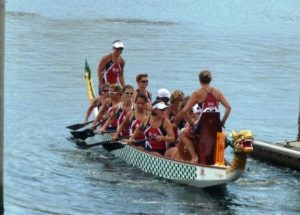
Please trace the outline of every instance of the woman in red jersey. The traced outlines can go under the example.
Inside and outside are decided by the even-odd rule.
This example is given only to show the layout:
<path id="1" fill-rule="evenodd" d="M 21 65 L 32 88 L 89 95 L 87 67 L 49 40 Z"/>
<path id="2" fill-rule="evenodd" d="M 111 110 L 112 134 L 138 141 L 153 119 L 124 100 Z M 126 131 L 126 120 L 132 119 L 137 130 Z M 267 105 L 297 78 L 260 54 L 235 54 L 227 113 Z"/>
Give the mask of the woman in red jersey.
<path id="1" fill-rule="evenodd" d="M 121 56 L 124 46 L 123 42 L 121 40 L 117 40 L 112 43 L 113 52 L 109 54 L 104 56 L 101 60 L 98 67 L 99 95 L 102 94 L 101 89 L 101 87 L 103 83 L 114 84 L 120 84 L 123 88 L 125 85 L 124 73 L 125 61 Z"/>
<path id="2" fill-rule="evenodd" d="M 165 155 L 165 153 L 169 147 L 169 143 L 173 143 L 175 140 L 174 133 L 172 127 L 172 125 L 169 120 L 165 115 L 165 112 L 167 107 L 163 102 L 159 101 L 155 101 L 152 105 L 152 110 L 151 115 L 144 118 L 141 124 L 135 131 L 132 138 L 132 141 L 135 141 L 140 134 L 142 134 L 145 136 L 146 140 L 144 148 L 147 150 L 152 152 L 157 155 Z"/>
<path id="3" fill-rule="evenodd" d="M 147 116 L 149 112 L 147 110 L 147 101 L 148 103 L 147 97 L 143 94 L 137 94 L 135 98 L 135 108 L 127 114 L 122 124 L 118 127 L 117 131 L 114 136 L 113 134 L 113 139 L 117 139 L 120 136 L 121 132 L 125 129 L 129 129 L 129 135 L 132 136 L 136 128 L 142 123 L 143 119 Z M 139 141 L 145 139 L 144 135 L 140 133 L 140 135 L 136 137 L 136 141 Z M 144 144 L 140 141 L 138 145 L 142 145 Z"/>
<path id="4" fill-rule="evenodd" d="M 186 121 L 191 127 L 195 126 L 200 119 L 201 115 L 196 120 L 191 117 L 190 111 L 196 103 L 201 107 L 201 113 L 205 112 L 219 112 L 218 106 L 220 101 L 223 106 L 224 106 L 225 112 L 221 121 L 221 124 L 223 127 L 231 111 L 231 107 L 229 103 L 226 98 L 221 91 L 211 86 L 210 83 L 212 79 L 211 73 L 207 70 L 204 70 L 199 73 L 199 79 L 201 86 L 201 88 L 193 92 L 183 110 L 183 113 Z M 195 149 L 193 141 L 193 129 L 189 129 L 188 134 L 183 135 L 182 140 L 186 145 L 187 149 L 193 157 L 189 160 L 193 163 L 198 163 L 198 157 L 195 152 Z"/>

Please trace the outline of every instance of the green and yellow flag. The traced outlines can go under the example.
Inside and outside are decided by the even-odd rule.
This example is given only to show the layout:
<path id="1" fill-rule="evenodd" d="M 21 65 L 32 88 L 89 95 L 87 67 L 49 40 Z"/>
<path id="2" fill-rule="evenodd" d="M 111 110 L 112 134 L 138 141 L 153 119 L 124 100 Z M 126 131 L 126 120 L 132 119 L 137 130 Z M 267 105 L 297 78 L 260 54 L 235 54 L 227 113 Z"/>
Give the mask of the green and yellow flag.
<path id="1" fill-rule="evenodd" d="M 87 90 L 88 100 L 89 98 L 89 100 L 91 104 L 96 97 L 94 91 L 93 82 L 91 76 L 91 71 L 89 66 L 87 60 L 85 60 L 85 76 L 84 74 L 86 82 Z"/>

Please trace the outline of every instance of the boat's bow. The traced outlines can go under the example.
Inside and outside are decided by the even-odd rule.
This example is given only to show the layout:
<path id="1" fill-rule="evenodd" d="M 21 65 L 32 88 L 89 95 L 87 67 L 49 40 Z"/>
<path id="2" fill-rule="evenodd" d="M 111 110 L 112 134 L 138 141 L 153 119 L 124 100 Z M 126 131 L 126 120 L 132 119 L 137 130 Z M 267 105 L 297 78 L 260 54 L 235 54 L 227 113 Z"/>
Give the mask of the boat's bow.
<path id="1" fill-rule="evenodd" d="M 228 171 L 229 172 L 241 171 L 242 172 L 245 168 L 247 162 L 247 158 L 249 154 L 253 151 L 253 136 L 251 131 L 247 130 L 244 130 L 237 133 L 234 131 L 231 132 L 232 139 L 231 146 L 233 147 L 234 151 L 234 155 L 232 163 Z"/>

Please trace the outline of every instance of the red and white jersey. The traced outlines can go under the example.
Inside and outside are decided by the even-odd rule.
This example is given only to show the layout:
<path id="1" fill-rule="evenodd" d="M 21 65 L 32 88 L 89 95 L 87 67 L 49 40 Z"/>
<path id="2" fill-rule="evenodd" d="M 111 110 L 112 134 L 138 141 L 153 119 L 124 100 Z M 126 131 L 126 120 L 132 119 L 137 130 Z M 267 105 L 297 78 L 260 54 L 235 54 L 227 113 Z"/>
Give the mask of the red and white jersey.
<path id="1" fill-rule="evenodd" d="M 149 139 L 151 140 L 146 141 L 146 145 L 149 145 L 152 150 L 163 150 L 168 148 L 168 143 L 165 141 L 158 141 L 154 139 L 151 139 L 152 138 L 159 135 L 165 136 L 166 134 L 166 132 L 163 127 L 163 120 L 162 123 L 160 126 L 161 127 L 155 128 L 151 127 L 150 122 L 149 124 L 150 118 L 150 116 L 147 124 L 145 127 L 144 134 L 147 139 Z"/>
<path id="2" fill-rule="evenodd" d="M 207 91 L 207 98 L 201 103 L 199 105 L 201 108 L 201 112 L 219 112 L 219 107 L 218 109 L 219 103 L 219 101 L 215 98 L 213 94 L 212 93 L 213 89 L 212 87 L 211 92 L 208 92 L 205 88 L 202 88 L 206 91 Z"/>
<path id="3" fill-rule="evenodd" d="M 114 84 L 119 84 L 119 77 L 122 70 L 121 65 L 115 63 L 111 61 L 105 65 L 105 68 L 103 72 L 103 77 L 105 81 L 105 83 Z"/>
<path id="4" fill-rule="evenodd" d="M 126 117 L 127 113 L 124 109 L 123 104 L 123 102 L 121 102 L 119 108 L 118 112 L 117 113 L 117 121 L 119 127 L 123 122 Z M 121 136 L 129 136 L 129 125 L 123 127 L 123 131 L 121 132 Z M 129 110 L 134 110 L 134 105 L 132 102 L 131 109 Z"/>

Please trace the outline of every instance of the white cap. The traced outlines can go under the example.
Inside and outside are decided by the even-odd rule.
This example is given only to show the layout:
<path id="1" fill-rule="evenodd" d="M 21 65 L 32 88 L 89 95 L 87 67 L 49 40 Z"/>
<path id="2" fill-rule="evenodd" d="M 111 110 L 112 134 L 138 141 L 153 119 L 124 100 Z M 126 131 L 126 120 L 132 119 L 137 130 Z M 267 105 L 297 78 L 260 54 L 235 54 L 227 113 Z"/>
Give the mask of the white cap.
<path id="1" fill-rule="evenodd" d="M 163 89 L 159 89 L 157 92 L 157 97 L 162 98 L 163 97 L 170 98 L 170 93 L 167 89 L 161 88 Z"/>
<path id="2" fill-rule="evenodd" d="M 201 109 L 199 105 L 197 104 L 195 104 L 192 108 L 193 113 L 201 113 Z"/>
<path id="3" fill-rule="evenodd" d="M 152 109 L 157 109 L 161 110 L 167 108 L 167 107 L 164 102 L 160 102 L 152 106 Z"/>
<path id="4" fill-rule="evenodd" d="M 124 45 L 122 41 L 117 41 L 113 43 L 112 47 L 115 48 L 124 48 Z"/>

